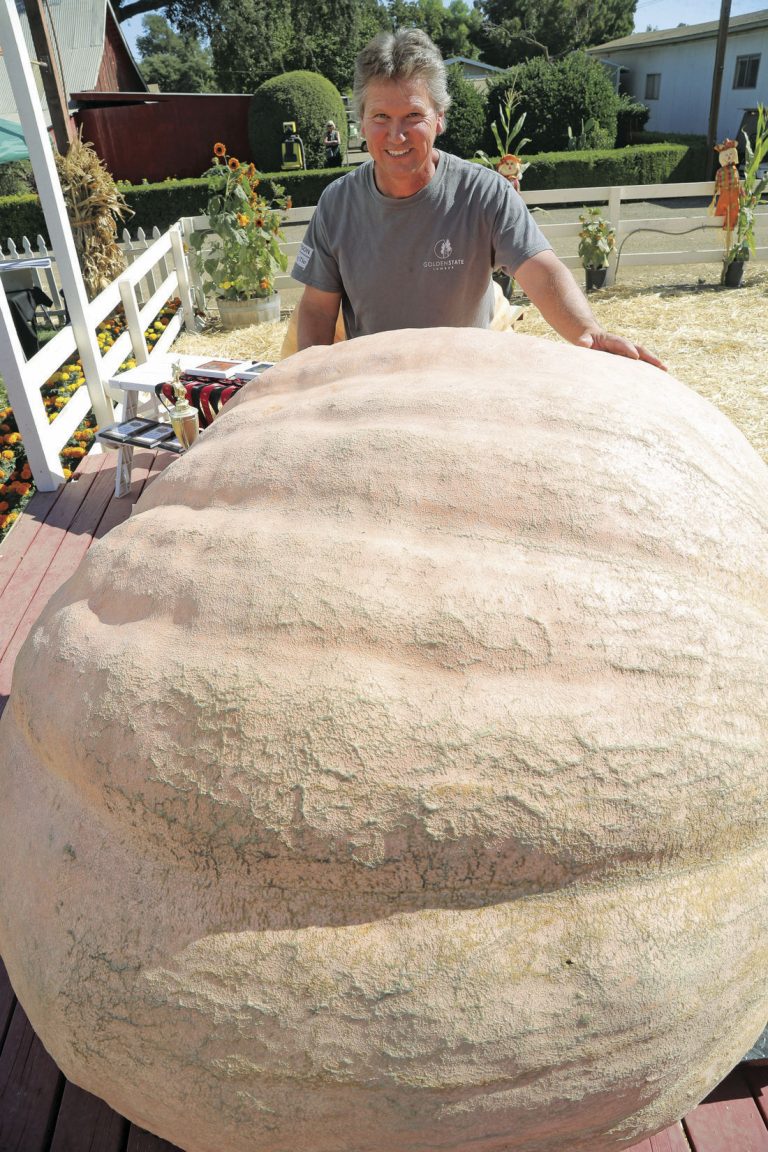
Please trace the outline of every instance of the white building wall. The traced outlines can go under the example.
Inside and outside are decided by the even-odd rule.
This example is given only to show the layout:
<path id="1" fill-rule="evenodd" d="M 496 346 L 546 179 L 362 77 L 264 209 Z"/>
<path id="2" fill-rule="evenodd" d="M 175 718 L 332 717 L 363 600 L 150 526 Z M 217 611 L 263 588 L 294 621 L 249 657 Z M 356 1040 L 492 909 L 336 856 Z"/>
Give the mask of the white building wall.
<path id="1" fill-rule="evenodd" d="M 651 110 L 647 126 L 648 131 L 707 134 L 716 46 L 716 38 L 703 39 L 623 49 L 612 49 L 609 54 L 610 62 L 620 64 L 629 71 L 622 73 L 622 87 Z M 727 44 L 721 91 L 717 138 L 733 137 L 738 131 L 744 108 L 754 108 L 759 102 L 768 106 L 768 27 L 729 35 Z M 761 56 L 756 89 L 733 89 L 737 57 L 754 54 Z M 646 77 L 649 73 L 661 73 L 659 100 L 645 99 Z"/>

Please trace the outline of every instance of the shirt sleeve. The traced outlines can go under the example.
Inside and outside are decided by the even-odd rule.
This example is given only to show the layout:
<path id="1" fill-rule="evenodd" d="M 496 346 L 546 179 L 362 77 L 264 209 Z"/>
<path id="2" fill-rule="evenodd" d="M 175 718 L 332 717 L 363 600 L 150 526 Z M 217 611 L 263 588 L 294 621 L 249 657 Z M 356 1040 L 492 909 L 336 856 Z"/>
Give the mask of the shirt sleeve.
<path id="1" fill-rule="evenodd" d="M 494 265 L 502 268 L 508 275 L 513 276 L 518 268 L 527 260 L 541 252 L 551 250 L 551 246 L 545 237 L 522 199 L 509 182 L 500 177 L 506 187 L 502 189 L 502 198 L 496 218 L 493 237 L 494 247 Z"/>
<path id="2" fill-rule="evenodd" d="M 325 213 L 328 209 L 323 196 L 321 196 L 298 251 L 291 274 L 294 279 L 305 285 L 324 291 L 337 293 L 344 291 L 338 263 L 329 243 L 324 222 Z"/>

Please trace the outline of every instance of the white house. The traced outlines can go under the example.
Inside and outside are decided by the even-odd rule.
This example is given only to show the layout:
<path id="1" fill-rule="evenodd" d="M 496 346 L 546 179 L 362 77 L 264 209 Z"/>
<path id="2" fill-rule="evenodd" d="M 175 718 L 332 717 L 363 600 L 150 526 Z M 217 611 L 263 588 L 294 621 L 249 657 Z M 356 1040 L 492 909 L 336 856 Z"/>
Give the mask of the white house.
<path id="1" fill-rule="evenodd" d="M 651 109 L 647 127 L 649 131 L 707 134 L 719 22 L 711 21 L 667 30 L 633 34 L 587 50 L 613 70 L 620 69 L 621 88 Z M 720 99 L 717 140 L 737 136 L 745 110 L 754 109 L 759 103 L 768 104 L 768 8 L 751 13 L 730 18 Z"/>
<path id="2" fill-rule="evenodd" d="M 444 60 L 446 66 L 457 64 L 461 66 L 463 77 L 482 91 L 494 77 L 501 74 L 506 70 L 478 60 L 460 56 L 452 56 Z"/>

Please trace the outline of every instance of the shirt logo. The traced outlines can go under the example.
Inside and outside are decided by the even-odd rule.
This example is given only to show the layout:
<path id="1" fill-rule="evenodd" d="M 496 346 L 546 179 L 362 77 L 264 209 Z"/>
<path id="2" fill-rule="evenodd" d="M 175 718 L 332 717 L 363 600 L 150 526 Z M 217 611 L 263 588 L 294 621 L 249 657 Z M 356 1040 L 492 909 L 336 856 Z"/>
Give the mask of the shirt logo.
<path id="1" fill-rule="evenodd" d="M 313 248 L 301 242 L 296 258 L 296 265 L 300 268 L 306 268 L 307 265 L 313 253 Z"/>
<path id="2" fill-rule="evenodd" d="M 423 268 L 442 271 L 453 271 L 464 264 L 464 259 L 456 257 L 454 248 L 449 238 L 444 238 L 437 241 L 433 247 L 433 253 L 436 259 L 423 261 Z"/>

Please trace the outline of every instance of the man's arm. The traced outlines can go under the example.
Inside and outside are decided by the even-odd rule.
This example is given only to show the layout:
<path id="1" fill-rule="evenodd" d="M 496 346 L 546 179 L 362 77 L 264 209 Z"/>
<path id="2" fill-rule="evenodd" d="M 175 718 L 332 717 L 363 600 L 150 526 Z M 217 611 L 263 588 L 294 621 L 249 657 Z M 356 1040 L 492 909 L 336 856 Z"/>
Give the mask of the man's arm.
<path id="1" fill-rule="evenodd" d="M 306 285 L 298 307 L 298 351 L 314 345 L 333 345 L 336 325 L 341 299 L 341 293 L 323 291 Z"/>
<path id="2" fill-rule="evenodd" d="M 525 261 L 515 272 L 515 279 L 552 328 L 566 340 L 580 346 L 644 361 L 665 370 L 660 360 L 641 346 L 633 344 L 625 338 L 607 333 L 602 329 L 591 311 L 584 295 L 570 272 L 552 251 L 544 251 Z"/>

